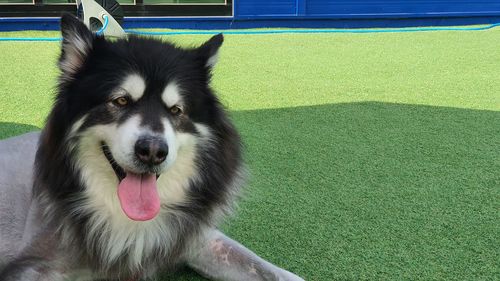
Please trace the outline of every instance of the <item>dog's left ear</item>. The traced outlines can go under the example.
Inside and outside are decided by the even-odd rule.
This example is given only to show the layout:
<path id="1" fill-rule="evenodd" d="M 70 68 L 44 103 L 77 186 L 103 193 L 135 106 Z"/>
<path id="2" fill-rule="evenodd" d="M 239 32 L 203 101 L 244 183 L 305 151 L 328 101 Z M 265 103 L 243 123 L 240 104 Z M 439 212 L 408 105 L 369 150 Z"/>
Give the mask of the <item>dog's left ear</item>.
<path id="1" fill-rule="evenodd" d="M 196 49 L 199 58 L 203 62 L 206 67 L 210 68 L 210 69 L 214 67 L 217 62 L 219 49 L 220 48 L 222 44 L 224 39 L 222 33 L 219 33 L 211 38 L 206 42 Z"/>
<path id="2" fill-rule="evenodd" d="M 84 23 L 83 23 L 74 16 L 70 14 L 64 14 L 61 19 L 61 31 L 63 39 L 62 42 L 62 50 L 59 62 L 59 66 L 62 71 L 67 74 L 74 74 L 81 68 L 92 48 L 94 36 Z"/>

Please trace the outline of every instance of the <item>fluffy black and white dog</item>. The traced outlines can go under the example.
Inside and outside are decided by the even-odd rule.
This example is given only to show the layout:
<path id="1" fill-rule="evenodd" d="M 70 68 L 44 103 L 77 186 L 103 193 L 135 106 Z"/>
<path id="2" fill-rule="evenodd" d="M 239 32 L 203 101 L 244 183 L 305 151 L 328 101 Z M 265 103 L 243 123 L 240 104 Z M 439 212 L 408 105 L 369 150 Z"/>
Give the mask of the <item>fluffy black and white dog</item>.
<path id="1" fill-rule="evenodd" d="M 134 37 L 112 41 L 93 34 L 77 18 L 67 15 L 61 19 L 63 39 L 59 65 L 61 72 L 55 103 L 42 133 L 31 133 L 0 142 L 0 281 L 117 280 L 137 280 L 153 277 L 160 272 L 169 272 L 184 263 L 206 277 L 217 280 L 303 280 L 294 274 L 270 264 L 217 230 L 217 223 L 230 209 L 242 181 L 243 168 L 239 136 L 209 85 L 211 70 L 217 59 L 218 50 L 223 41 L 222 35 L 215 36 L 198 48 L 184 49 L 153 39 Z"/>

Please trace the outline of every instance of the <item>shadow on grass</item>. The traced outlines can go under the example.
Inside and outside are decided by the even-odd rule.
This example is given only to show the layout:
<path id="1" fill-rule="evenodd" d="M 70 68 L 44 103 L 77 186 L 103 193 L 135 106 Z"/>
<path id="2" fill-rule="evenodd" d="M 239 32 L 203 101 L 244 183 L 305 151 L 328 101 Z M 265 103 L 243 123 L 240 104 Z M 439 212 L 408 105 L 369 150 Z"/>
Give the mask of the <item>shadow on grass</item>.
<path id="1" fill-rule="evenodd" d="M 10 122 L 0 122 L 0 139 L 3 139 L 18 135 L 32 131 L 39 130 L 41 129 L 37 127 L 32 125 Z"/>
<path id="2" fill-rule="evenodd" d="M 246 145 L 246 156 L 251 172 L 250 185 L 237 217 L 224 227 L 227 233 L 269 260 L 301 275 L 307 280 L 345 280 L 458 279 L 463 280 L 494 279 L 498 268 L 497 257 L 500 240 L 496 234 L 500 231 L 497 212 L 500 181 L 499 173 L 500 167 L 500 112 L 372 102 L 364 102 L 277 109 L 231 112 Z M 204 280 L 187 270 L 170 280 Z"/>
<path id="3" fill-rule="evenodd" d="M 299 274 L 307 280 L 352 280 L 451 279 L 464 280 L 495 279 L 497 275 L 499 235 L 498 211 L 500 156 L 500 112 L 371 102 L 232 112 L 232 116 L 242 134 L 251 174 L 247 196 L 242 202 L 237 217 L 224 227 L 227 233 L 268 260 Z M 0 136 L 4 137 L 36 129 L 32 126 L 12 123 L 0 123 Z M 205 280 L 188 270 L 161 280 Z"/>

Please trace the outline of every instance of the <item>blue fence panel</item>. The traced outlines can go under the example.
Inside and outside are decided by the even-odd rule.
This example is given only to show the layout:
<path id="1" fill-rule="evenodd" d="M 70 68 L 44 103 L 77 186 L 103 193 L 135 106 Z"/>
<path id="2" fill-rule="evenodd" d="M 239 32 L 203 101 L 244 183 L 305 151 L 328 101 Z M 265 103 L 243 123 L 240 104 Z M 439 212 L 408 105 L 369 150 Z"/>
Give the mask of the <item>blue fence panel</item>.
<path id="1" fill-rule="evenodd" d="M 235 0 L 235 14 L 239 16 L 279 16 L 286 15 L 291 16 L 296 15 L 296 0 L 246 0 L 238 1 L 240 0 Z"/>
<path id="2" fill-rule="evenodd" d="M 124 28 L 150 28 L 227 29 L 273 27 L 312 28 L 347 28 L 433 26 L 479 24 L 500 23 L 500 0 L 233 0 L 234 8 L 234 17 L 125 17 Z M 59 23 L 57 18 L 0 18 L 0 31 L 23 30 L 29 29 L 42 30 L 59 30 Z"/>
<path id="3" fill-rule="evenodd" d="M 413 17 L 420 16 L 428 16 L 445 15 L 449 16 L 470 15 L 480 15 L 491 14 L 500 12 L 500 0 L 485 0 L 481 1 L 465 0 L 389 0 L 382 1 L 375 0 L 306 0 L 306 15 L 313 15 L 338 16 L 361 16 L 365 15 L 392 16 L 409 16 Z"/>
<path id="4" fill-rule="evenodd" d="M 454 17 L 465 16 L 483 16 L 494 15 L 498 16 L 500 13 L 500 0 L 484 0 L 480 1 L 468 0 L 235 0 L 235 17 L 250 18 L 254 17 L 258 18 L 274 16 L 322 17 L 329 18 L 350 18 L 377 17 L 381 18 L 400 17 L 429 17 L 450 16 Z"/>

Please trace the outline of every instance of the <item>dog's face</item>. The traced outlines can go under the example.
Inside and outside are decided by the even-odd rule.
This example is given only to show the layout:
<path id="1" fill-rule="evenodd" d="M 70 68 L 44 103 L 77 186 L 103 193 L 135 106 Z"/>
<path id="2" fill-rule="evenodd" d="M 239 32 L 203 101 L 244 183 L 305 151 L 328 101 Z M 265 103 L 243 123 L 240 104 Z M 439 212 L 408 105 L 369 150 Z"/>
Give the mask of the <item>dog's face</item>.
<path id="1" fill-rule="evenodd" d="M 222 35 L 215 36 L 197 49 L 182 49 L 157 40 L 134 37 L 115 41 L 109 41 L 94 35 L 78 20 L 70 16 L 63 16 L 62 21 L 63 46 L 59 64 L 62 73 L 60 79 L 60 93 L 56 102 L 64 105 L 67 117 L 72 115 L 69 136 L 78 139 L 81 166 L 95 165 L 96 161 L 100 161 L 99 166 L 112 172 L 118 184 L 118 192 L 122 209 L 133 220 L 149 220 L 158 213 L 160 204 L 156 184 L 157 178 L 174 166 L 176 162 L 183 162 L 182 157 L 192 157 L 192 152 L 202 139 L 210 139 L 210 128 L 216 120 L 219 108 L 217 100 L 209 88 L 210 72 L 216 60 L 218 50 L 223 40 Z"/>

